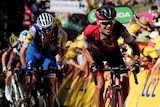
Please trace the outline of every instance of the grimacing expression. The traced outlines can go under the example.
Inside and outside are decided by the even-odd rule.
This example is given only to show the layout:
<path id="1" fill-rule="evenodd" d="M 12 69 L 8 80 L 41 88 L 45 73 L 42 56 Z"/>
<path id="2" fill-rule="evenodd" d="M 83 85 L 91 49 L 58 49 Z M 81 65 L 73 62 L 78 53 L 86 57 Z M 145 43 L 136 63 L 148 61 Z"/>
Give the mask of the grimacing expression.
<path id="1" fill-rule="evenodd" d="M 115 25 L 115 20 L 99 20 L 101 32 L 106 35 L 111 35 L 113 29 L 114 23 Z"/>

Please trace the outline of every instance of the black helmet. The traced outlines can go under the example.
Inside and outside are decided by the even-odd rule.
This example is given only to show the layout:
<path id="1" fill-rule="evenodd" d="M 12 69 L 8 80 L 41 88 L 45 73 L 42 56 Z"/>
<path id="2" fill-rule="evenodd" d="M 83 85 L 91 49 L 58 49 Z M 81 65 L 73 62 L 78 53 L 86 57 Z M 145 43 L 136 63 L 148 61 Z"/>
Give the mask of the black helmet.
<path id="1" fill-rule="evenodd" d="M 96 10 L 95 14 L 98 19 L 103 20 L 111 20 L 115 18 L 116 16 L 116 12 L 113 6 L 108 5 L 104 5 L 102 6 Z"/>

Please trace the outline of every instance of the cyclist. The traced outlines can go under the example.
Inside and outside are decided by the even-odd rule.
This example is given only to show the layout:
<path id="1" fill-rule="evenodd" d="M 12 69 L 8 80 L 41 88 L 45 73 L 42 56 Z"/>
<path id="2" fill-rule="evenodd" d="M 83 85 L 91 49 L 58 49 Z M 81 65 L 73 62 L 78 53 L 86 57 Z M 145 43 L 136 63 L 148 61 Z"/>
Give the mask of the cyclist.
<path id="1" fill-rule="evenodd" d="M 57 59 L 62 59 L 62 58 L 66 52 L 66 45 L 65 47 L 68 38 L 68 34 L 66 32 L 62 27 L 62 25 L 61 20 L 57 17 L 53 17 L 53 24 L 57 26 L 58 28 L 58 36 L 59 38 L 57 42 L 58 42 L 58 46 L 56 47 L 60 48 L 58 50 L 60 51 L 58 53 L 60 54 L 56 55 Z M 58 77 L 58 85 L 59 87 L 62 81 L 63 76 L 62 72 L 59 72 Z M 55 50 L 54 47 L 55 47 L 53 43 L 52 45 L 54 46 L 51 46 L 51 49 L 53 56 L 55 52 L 53 51 Z M 59 69 L 62 69 L 61 66 L 62 68 L 62 64 L 60 67 L 59 65 Z M 61 63 L 60 61 L 59 63 Z"/>
<path id="2" fill-rule="evenodd" d="M 50 13 L 46 12 L 42 13 L 37 17 L 36 24 L 35 22 L 31 28 L 30 28 L 23 45 L 20 51 L 20 60 L 26 76 L 25 75 L 26 80 L 25 82 L 26 86 L 26 90 L 27 94 L 26 95 L 26 99 L 27 101 L 30 99 L 31 93 L 30 93 L 34 84 L 36 83 L 37 78 L 36 69 L 38 69 L 40 67 L 44 68 L 42 69 L 47 69 L 51 67 L 51 68 L 55 66 L 59 66 L 61 65 L 59 57 L 55 57 L 59 54 L 59 50 L 57 50 L 61 48 L 57 48 L 57 46 L 61 46 L 57 43 L 62 43 L 57 41 L 61 38 L 58 34 L 58 27 L 55 26 L 53 21 L 53 17 Z M 54 89 L 56 89 L 55 85 L 55 72 L 53 73 L 50 73 L 46 74 L 46 84 L 50 86 Z M 51 53 L 51 44 L 53 44 L 55 50 L 56 48 L 56 50 L 53 56 Z M 32 81 L 30 81 L 30 77 L 32 77 Z M 48 104 L 53 104 L 52 102 Z M 50 94 L 49 95 L 53 95 L 51 94 Z M 52 97 L 54 96 L 50 96 Z M 53 99 L 52 101 L 54 101 Z M 29 83 L 31 84 L 28 84 Z"/>
<path id="3" fill-rule="evenodd" d="M 8 101 L 12 102 L 10 91 L 11 77 L 13 72 L 13 68 L 20 68 L 20 64 L 19 53 L 21 46 L 22 48 L 22 43 L 24 42 L 25 36 L 26 36 L 28 32 L 27 30 L 23 30 L 20 34 L 18 39 L 2 54 L 2 60 L 3 72 L 6 73 L 5 84 L 5 96 Z"/>
<path id="4" fill-rule="evenodd" d="M 59 44 L 58 42 L 59 46 L 57 46 L 62 48 L 58 51 L 61 51 L 59 52 L 60 56 L 61 59 L 66 51 L 66 46 L 65 46 L 68 38 L 68 34 L 66 32 L 62 27 L 62 24 L 59 18 L 57 17 L 55 17 L 53 18 L 54 22 L 53 20 L 54 26 L 55 24 L 58 28 L 58 33 L 59 39 L 58 40 Z M 61 43 L 60 44 L 60 42 L 61 42 Z"/>
<path id="5" fill-rule="evenodd" d="M 124 62 L 118 45 L 117 40 L 120 36 L 124 38 L 124 42 L 131 46 L 133 50 L 134 58 L 134 60 L 138 63 L 136 68 L 138 72 L 139 64 L 139 57 L 140 53 L 139 48 L 135 41 L 134 40 L 133 36 L 130 35 L 127 30 L 120 22 L 116 21 L 115 16 L 116 18 L 116 12 L 114 8 L 114 7 L 108 5 L 104 5 L 102 6 L 96 10 L 95 14 L 96 16 L 96 20 L 94 23 L 90 24 L 84 29 L 83 33 L 84 37 L 83 41 L 84 43 L 85 49 L 83 49 L 86 57 L 89 62 L 91 66 L 91 71 L 93 71 L 93 70 L 97 72 L 96 74 L 97 78 L 97 83 L 94 95 L 94 99 L 95 101 L 96 107 L 104 107 L 103 95 L 104 87 L 104 81 L 103 72 L 100 71 L 100 70 L 104 65 L 102 61 L 105 59 L 109 64 L 109 66 L 113 67 L 117 67 L 121 65 L 124 67 L 125 67 L 125 63 Z M 128 94 L 129 83 L 128 74 L 127 72 L 123 74 L 122 75 L 122 82 L 123 96 L 123 100 L 124 102 Z M 89 50 L 92 54 L 92 55 L 89 54 Z"/>

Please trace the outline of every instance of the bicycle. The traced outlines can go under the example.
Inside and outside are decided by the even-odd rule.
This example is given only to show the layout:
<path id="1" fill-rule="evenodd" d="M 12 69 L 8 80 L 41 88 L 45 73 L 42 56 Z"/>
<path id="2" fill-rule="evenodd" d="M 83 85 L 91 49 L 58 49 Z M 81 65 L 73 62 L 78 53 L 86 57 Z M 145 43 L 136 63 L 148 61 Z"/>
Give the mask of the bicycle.
<path id="1" fill-rule="evenodd" d="M 106 71 L 110 72 L 110 84 L 107 88 L 104 96 L 104 102 L 106 105 L 106 101 L 110 100 L 109 101 L 109 107 L 123 107 L 123 94 L 121 84 L 121 78 L 120 74 L 125 73 L 131 70 L 129 68 L 115 67 L 109 67 L 105 69 L 102 69 L 102 71 Z M 137 77 L 135 77 L 136 80 L 134 80 L 138 82 L 135 83 L 139 82 L 137 81 Z M 136 76 L 135 74 L 134 76 Z"/>
<path id="2" fill-rule="evenodd" d="M 22 75 L 22 70 L 19 68 L 14 68 L 12 77 L 11 78 L 11 93 L 12 101 L 14 101 L 9 104 L 10 106 L 11 107 L 25 107 L 24 101 L 24 97 L 23 90 L 22 86 L 19 80 L 20 80 L 20 75 Z"/>
<path id="3" fill-rule="evenodd" d="M 46 71 L 48 74 L 48 72 L 52 73 L 54 71 L 59 69 L 56 66 L 55 68 L 43 69 L 39 68 L 36 73 L 38 74 L 37 78 L 38 76 L 37 82 L 34 86 L 31 92 L 31 101 L 33 106 L 36 107 L 49 107 L 49 105 L 52 105 L 48 103 L 49 93 L 47 92 L 51 92 L 53 95 L 55 99 L 54 104 L 51 104 L 55 106 L 53 107 L 60 107 L 60 103 L 55 90 L 50 86 L 49 86 L 44 82 L 46 77 Z M 51 76 L 56 76 L 56 73 L 55 73 Z M 31 80 L 32 82 L 32 79 Z"/>

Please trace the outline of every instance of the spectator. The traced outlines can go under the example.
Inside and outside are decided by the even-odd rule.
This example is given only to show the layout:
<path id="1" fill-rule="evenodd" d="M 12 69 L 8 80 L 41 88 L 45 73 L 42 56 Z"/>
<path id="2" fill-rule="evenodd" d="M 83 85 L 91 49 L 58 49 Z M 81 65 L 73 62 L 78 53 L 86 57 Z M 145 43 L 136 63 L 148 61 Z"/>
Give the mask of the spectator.
<path id="1" fill-rule="evenodd" d="M 142 16 L 142 18 L 141 16 L 139 20 L 137 20 L 137 24 L 139 25 L 139 32 L 141 33 L 139 33 L 137 38 L 136 41 L 141 42 L 147 42 L 147 40 L 146 35 L 147 37 L 150 33 L 150 24 L 148 18 L 147 18 L 144 16 Z"/>
<path id="2" fill-rule="evenodd" d="M 155 52 L 155 48 L 154 48 L 156 44 L 156 40 L 159 36 L 159 33 L 156 31 L 152 31 L 149 35 L 148 37 L 147 35 L 148 41 L 148 43 L 147 47 L 144 48 L 143 55 L 145 56 L 149 56 L 153 58 L 157 58 L 157 56 Z"/>
<path id="3" fill-rule="evenodd" d="M 138 24 L 136 23 L 136 19 L 134 18 L 133 17 L 130 21 L 130 25 L 129 26 L 128 31 L 136 40 L 137 36 L 137 33 L 139 29 L 138 28 Z"/>
<path id="4" fill-rule="evenodd" d="M 139 28 L 138 32 L 139 32 L 137 37 L 136 40 L 136 41 L 139 45 L 141 52 L 144 48 L 145 47 L 147 46 L 147 40 L 146 35 L 147 37 L 150 33 L 150 24 L 148 18 L 147 18 L 144 16 L 143 16 L 138 19 L 136 19 L 137 21 L 138 26 L 139 24 Z"/>

